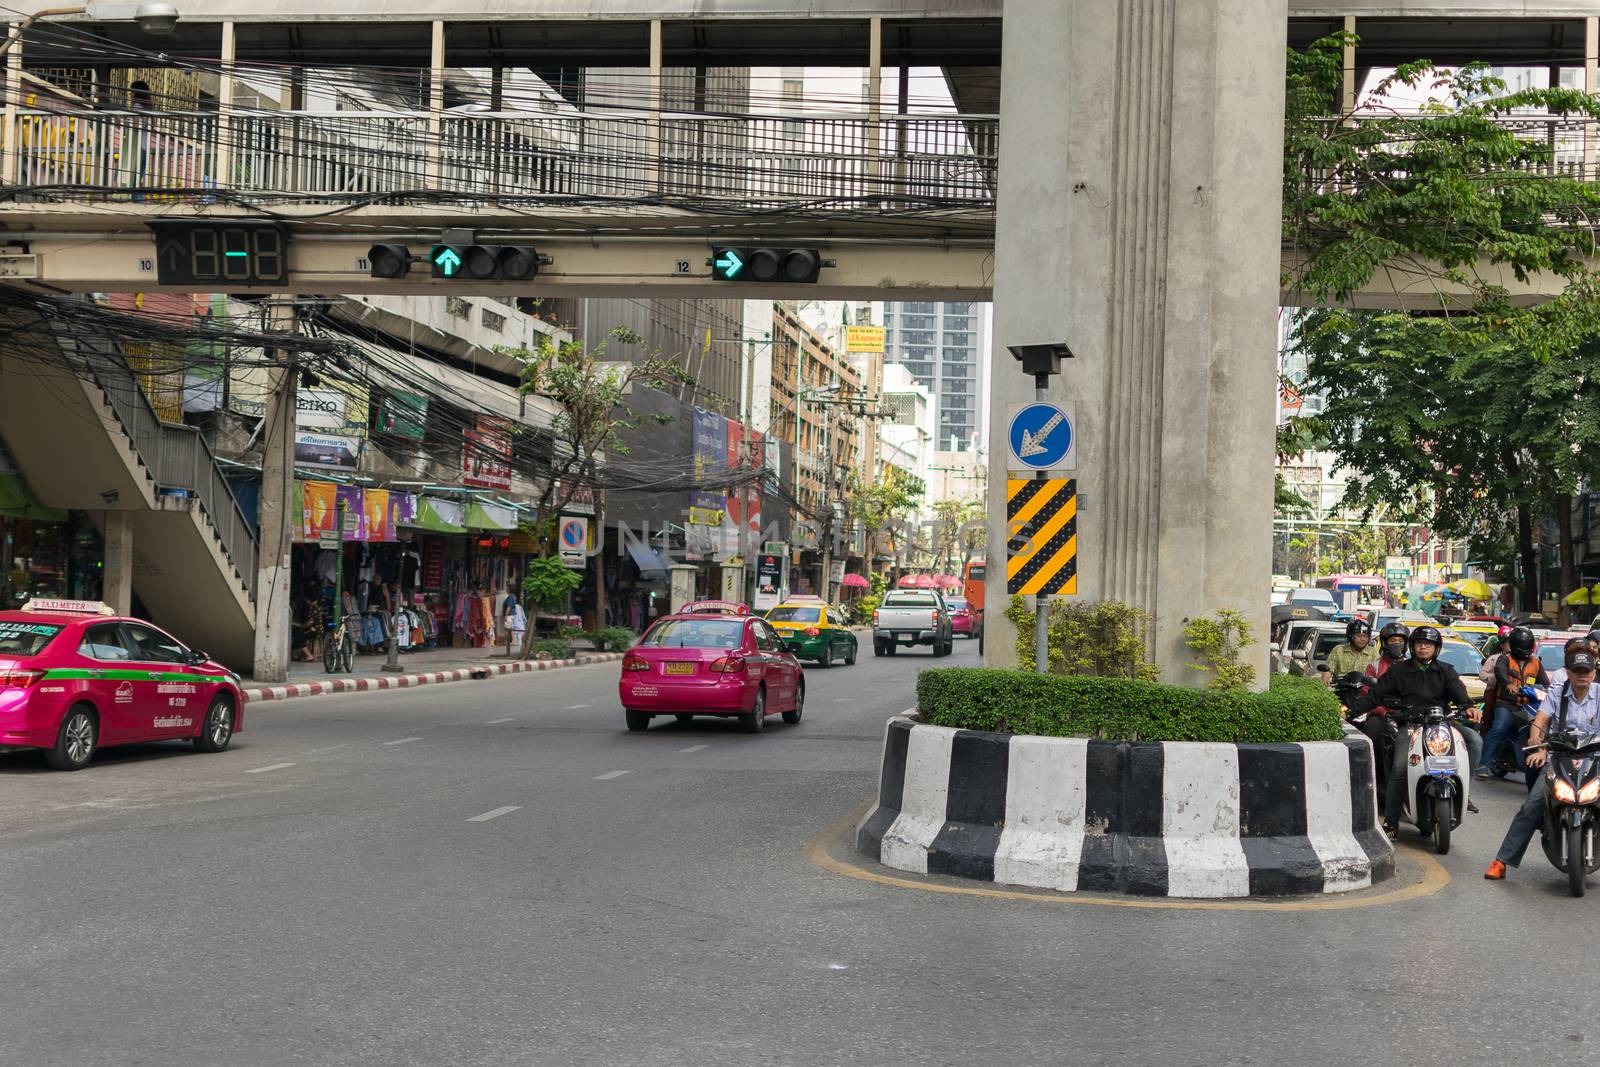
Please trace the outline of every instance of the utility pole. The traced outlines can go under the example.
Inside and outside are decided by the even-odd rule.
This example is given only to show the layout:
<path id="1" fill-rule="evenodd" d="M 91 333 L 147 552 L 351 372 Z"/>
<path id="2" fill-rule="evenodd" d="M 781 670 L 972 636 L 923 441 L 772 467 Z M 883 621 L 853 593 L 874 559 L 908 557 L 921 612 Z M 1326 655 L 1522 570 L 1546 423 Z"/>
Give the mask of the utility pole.
<path id="1" fill-rule="evenodd" d="M 291 352 L 279 348 L 277 361 L 269 372 L 271 392 L 264 422 L 262 480 L 259 507 L 259 551 L 256 590 L 256 618 L 253 678 L 259 682 L 286 682 L 290 649 L 290 578 L 293 522 L 300 521 L 293 513 L 293 459 L 297 404 L 296 395 L 298 370 Z M 294 333 L 296 312 L 293 297 L 282 297 L 270 303 L 269 328 L 281 332 Z"/>

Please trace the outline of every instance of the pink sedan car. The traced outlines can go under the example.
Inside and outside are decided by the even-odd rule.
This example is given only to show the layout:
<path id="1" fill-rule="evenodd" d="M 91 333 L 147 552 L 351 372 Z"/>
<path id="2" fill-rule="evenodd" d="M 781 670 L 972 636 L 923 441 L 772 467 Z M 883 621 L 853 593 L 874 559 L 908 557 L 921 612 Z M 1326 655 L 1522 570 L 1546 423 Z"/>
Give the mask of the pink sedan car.
<path id="1" fill-rule="evenodd" d="M 658 619 L 622 659 L 619 693 L 629 731 L 644 731 L 656 714 L 672 714 L 682 724 L 701 714 L 737 718 L 744 732 L 761 732 L 769 715 L 781 713 L 785 722 L 795 724 L 801 721 L 805 691 L 803 670 L 774 629 L 742 606 L 723 602 L 687 604 L 682 612 Z"/>
<path id="2" fill-rule="evenodd" d="M 978 636 L 980 624 L 968 601 L 963 597 L 946 597 L 946 603 L 950 611 L 952 636 L 962 636 L 970 639 Z"/>

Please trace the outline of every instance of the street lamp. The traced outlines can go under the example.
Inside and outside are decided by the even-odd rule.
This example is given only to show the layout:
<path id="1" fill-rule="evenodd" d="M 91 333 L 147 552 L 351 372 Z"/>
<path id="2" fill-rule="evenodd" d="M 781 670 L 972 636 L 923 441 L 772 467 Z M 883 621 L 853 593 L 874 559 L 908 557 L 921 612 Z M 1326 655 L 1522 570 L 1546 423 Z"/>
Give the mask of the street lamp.
<path id="1" fill-rule="evenodd" d="M 146 2 L 138 4 L 130 16 L 124 13 L 131 4 L 96 5 L 92 4 L 42 9 L 28 15 L 16 25 L 4 42 L 0 42 L 0 55 L 4 55 L 20 40 L 24 32 L 38 21 L 60 17 L 84 15 L 95 21 L 119 21 L 131 19 L 145 33 L 154 36 L 164 36 L 172 33 L 179 19 L 179 12 L 173 4 L 164 2 Z"/>

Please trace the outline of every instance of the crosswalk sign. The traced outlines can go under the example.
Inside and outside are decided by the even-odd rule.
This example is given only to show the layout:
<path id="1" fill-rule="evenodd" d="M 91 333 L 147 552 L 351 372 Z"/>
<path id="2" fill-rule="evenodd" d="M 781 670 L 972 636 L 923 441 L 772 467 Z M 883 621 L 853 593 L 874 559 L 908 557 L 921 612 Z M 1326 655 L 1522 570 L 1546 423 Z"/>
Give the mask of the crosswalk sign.
<path id="1" fill-rule="evenodd" d="M 1007 593 L 1014 595 L 1077 595 L 1076 569 L 1077 543 L 1076 519 L 1077 507 L 1075 479 L 1012 479 L 1007 481 Z"/>

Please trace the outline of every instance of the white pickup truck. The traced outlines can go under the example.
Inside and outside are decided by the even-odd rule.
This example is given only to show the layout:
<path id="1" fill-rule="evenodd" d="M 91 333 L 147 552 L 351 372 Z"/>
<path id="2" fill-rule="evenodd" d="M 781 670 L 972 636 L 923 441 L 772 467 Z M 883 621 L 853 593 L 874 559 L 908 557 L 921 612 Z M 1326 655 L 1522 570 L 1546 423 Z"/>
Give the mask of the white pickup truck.
<path id="1" fill-rule="evenodd" d="M 894 655 L 900 645 L 931 645 L 934 657 L 949 655 L 954 645 L 950 616 L 941 594 L 932 590 L 895 590 L 886 593 L 879 607 L 874 613 L 873 643 L 875 656 Z"/>

